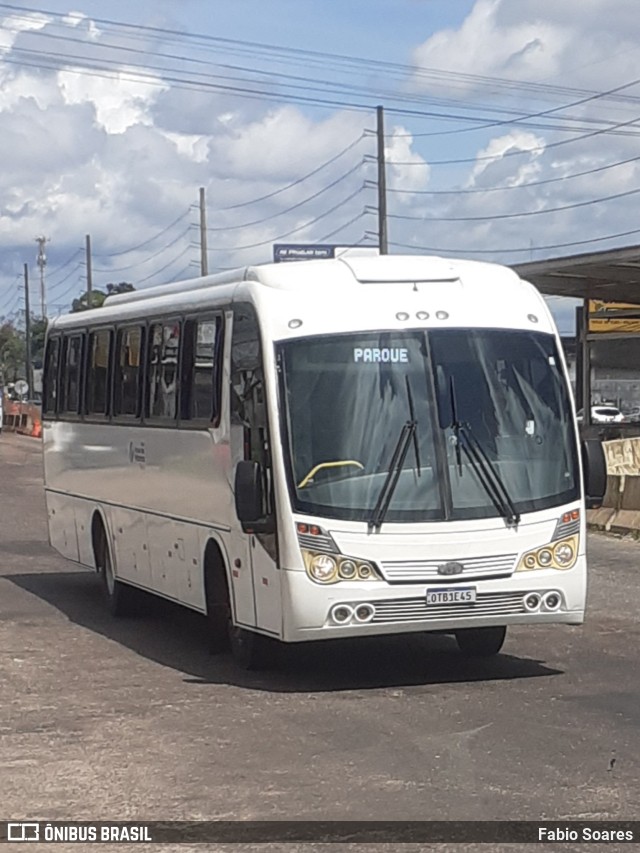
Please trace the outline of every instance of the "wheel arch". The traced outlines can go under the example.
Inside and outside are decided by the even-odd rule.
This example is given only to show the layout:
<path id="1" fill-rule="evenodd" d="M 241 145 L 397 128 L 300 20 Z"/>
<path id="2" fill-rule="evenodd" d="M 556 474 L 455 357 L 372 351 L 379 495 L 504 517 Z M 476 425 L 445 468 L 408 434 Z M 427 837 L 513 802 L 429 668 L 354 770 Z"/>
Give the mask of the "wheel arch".
<path id="1" fill-rule="evenodd" d="M 93 511 L 91 519 L 91 538 L 95 569 L 99 574 L 102 570 L 100 549 L 104 547 L 108 548 L 112 566 L 115 571 L 115 563 L 109 527 L 106 517 L 101 507 L 96 507 Z"/>
<path id="2" fill-rule="evenodd" d="M 203 578 L 205 598 L 205 605 L 208 611 L 210 602 L 215 600 L 216 595 L 215 590 L 222 591 L 222 587 L 218 586 L 222 582 L 233 614 L 235 614 L 235 605 L 233 589 L 231 578 L 229 561 L 223 543 L 213 535 L 209 535 L 205 544 L 203 555 Z"/>

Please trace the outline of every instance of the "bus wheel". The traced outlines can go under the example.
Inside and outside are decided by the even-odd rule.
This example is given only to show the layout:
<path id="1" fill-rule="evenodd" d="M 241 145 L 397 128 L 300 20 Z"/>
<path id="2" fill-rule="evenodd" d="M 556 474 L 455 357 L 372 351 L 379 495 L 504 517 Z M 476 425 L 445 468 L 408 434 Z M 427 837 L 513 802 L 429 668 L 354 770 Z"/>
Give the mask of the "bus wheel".
<path id="1" fill-rule="evenodd" d="M 231 626 L 229 634 L 232 656 L 236 665 L 245 670 L 257 670 L 267 668 L 272 658 L 272 646 L 269 639 L 261 635 L 236 626 Z"/>
<path id="2" fill-rule="evenodd" d="M 501 626 L 499 627 L 492 627 L 468 629 L 463 629 L 455 632 L 456 640 L 459 648 L 462 653 L 469 656 L 486 657 L 497 655 L 500 651 L 503 645 L 506 634 L 506 627 Z"/>
<path id="3" fill-rule="evenodd" d="M 231 617 L 231 609 L 229 593 L 223 567 L 219 564 L 212 566 L 207 565 L 205 578 L 207 633 L 210 654 L 218 654 L 228 651 L 230 647 Z"/>
<path id="4" fill-rule="evenodd" d="M 135 590 L 123 584 L 115 578 L 111 556 L 104 531 L 101 530 L 98 565 L 104 593 L 110 614 L 115 617 L 131 615 L 135 609 Z"/>

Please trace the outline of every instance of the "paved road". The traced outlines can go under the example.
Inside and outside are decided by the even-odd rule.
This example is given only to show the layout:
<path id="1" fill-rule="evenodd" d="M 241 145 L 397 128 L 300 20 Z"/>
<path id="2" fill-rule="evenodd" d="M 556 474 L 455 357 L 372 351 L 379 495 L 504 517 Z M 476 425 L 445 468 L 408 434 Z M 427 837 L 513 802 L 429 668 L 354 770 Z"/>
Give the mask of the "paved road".
<path id="1" fill-rule="evenodd" d="M 588 623 L 582 627 L 513 628 L 502 655 L 492 662 L 465 662 L 446 637 L 396 638 L 291 650 L 277 673 L 248 674 L 237 671 L 229 660 L 206 655 L 201 617 L 150 599 L 148 613 L 135 619 L 115 621 L 106 616 L 95 576 L 59 558 L 47 545 L 38 440 L 3 433 L 0 442 L 0 790 L 5 815 L 53 820 L 250 818 L 255 819 L 637 819 L 640 802 L 640 693 L 638 685 L 640 574 L 640 543 L 598 535 L 590 536 L 591 580 Z"/>

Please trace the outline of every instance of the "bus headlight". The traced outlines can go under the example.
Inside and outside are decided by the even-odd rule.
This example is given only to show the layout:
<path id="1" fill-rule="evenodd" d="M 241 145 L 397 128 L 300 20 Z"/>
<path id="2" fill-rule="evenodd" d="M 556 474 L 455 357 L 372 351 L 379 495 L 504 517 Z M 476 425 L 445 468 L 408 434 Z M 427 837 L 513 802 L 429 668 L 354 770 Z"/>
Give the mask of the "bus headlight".
<path id="1" fill-rule="evenodd" d="M 579 536 L 575 535 L 566 538 L 558 542 L 550 543 L 539 548 L 525 553 L 521 558 L 517 567 L 516 571 L 529 571 L 549 568 L 559 570 L 566 570 L 572 568 L 575 564 L 578 552 Z"/>
<path id="2" fill-rule="evenodd" d="M 337 565 L 335 559 L 329 555 L 323 554 L 319 554 L 312 557 L 308 569 L 309 573 L 314 580 L 321 583 L 331 583 L 337 579 Z"/>
<path id="3" fill-rule="evenodd" d="M 381 580 L 376 568 L 371 563 L 338 554 L 317 553 L 303 548 L 302 553 L 305 566 L 308 575 L 313 581 L 323 584 L 335 583 L 341 581 L 354 581 Z"/>

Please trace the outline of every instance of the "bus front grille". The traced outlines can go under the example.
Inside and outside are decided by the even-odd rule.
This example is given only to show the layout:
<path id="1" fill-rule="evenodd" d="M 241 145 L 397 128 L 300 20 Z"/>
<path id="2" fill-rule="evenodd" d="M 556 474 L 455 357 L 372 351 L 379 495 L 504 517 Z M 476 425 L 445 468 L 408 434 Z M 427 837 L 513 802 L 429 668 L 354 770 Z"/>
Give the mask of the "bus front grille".
<path id="1" fill-rule="evenodd" d="M 477 616 L 517 615 L 526 612 L 523 602 L 526 592 L 503 592 L 499 593 L 479 593 L 475 603 L 426 604 L 426 598 L 403 598 L 375 601 L 375 614 L 371 622 L 379 624 L 393 622 L 399 622 L 462 618 Z"/>
<path id="2" fill-rule="evenodd" d="M 518 554 L 507 554 L 505 555 L 476 557 L 450 560 L 444 558 L 432 560 L 383 561 L 380 565 L 384 576 L 387 581 L 393 583 L 411 583 L 434 580 L 451 582 L 463 578 L 467 579 L 471 577 L 482 578 L 509 575 L 514 571 Z M 462 566 L 462 570 L 456 574 L 447 576 L 447 573 L 438 570 L 448 562 L 454 562 Z"/>

